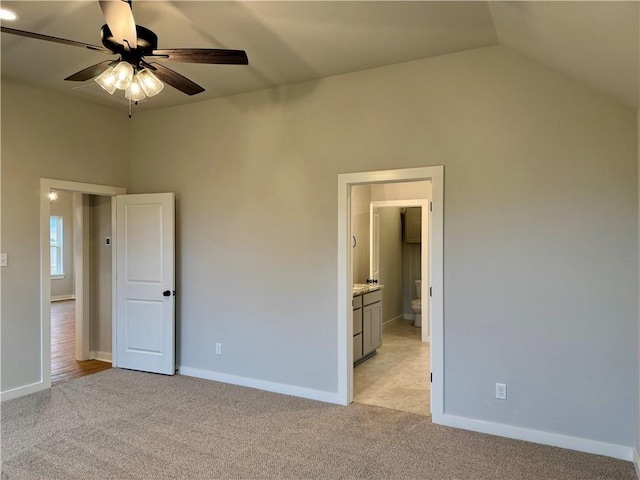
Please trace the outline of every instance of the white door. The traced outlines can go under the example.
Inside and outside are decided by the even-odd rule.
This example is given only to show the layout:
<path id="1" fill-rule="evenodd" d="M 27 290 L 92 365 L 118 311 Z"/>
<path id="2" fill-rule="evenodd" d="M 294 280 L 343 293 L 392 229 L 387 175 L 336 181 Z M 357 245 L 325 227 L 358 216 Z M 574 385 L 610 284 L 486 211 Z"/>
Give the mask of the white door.
<path id="1" fill-rule="evenodd" d="M 117 195 L 116 224 L 116 347 L 116 367 L 171 375 L 175 374 L 175 303 L 174 262 L 175 202 L 173 193 L 160 194 Z"/>
<path id="2" fill-rule="evenodd" d="M 370 279 L 375 280 L 379 282 L 380 278 L 379 265 L 380 267 L 379 229 L 379 207 L 371 206 L 370 215 Z"/>

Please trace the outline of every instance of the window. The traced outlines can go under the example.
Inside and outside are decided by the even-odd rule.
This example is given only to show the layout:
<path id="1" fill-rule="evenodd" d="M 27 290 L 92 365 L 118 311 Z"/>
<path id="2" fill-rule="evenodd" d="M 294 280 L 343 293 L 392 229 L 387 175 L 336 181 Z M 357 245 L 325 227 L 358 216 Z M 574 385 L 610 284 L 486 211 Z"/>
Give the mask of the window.
<path id="1" fill-rule="evenodd" d="M 60 276 L 64 275 L 63 260 L 63 218 L 60 216 L 50 216 L 50 252 L 51 274 L 53 276 Z"/>

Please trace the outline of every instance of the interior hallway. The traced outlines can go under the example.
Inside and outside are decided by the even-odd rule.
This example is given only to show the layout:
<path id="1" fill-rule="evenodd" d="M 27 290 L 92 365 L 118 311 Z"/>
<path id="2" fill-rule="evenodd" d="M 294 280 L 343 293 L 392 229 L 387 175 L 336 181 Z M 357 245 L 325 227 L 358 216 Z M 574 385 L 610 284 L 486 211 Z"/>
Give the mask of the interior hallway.
<path id="1" fill-rule="evenodd" d="M 75 300 L 51 302 L 51 380 L 53 385 L 69 380 L 99 372 L 111 368 L 111 363 L 95 360 L 75 361 Z"/>
<path id="2" fill-rule="evenodd" d="M 430 344 L 421 342 L 421 329 L 413 326 L 411 322 L 401 319 L 383 327 L 383 343 L 375 356 L 354 368 L 354 402 L 378 406 L 430 416 Z"/>

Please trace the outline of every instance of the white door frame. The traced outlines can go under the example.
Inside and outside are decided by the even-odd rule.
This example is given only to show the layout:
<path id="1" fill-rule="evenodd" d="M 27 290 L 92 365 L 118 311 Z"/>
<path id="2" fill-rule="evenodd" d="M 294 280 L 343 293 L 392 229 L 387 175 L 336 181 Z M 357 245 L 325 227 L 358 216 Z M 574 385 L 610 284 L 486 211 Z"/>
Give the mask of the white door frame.
<path id="1" fill-rule="evenodd" d="M 73 212 L 73 228 L 74 286 L 75 308 L 75 324 L 76 360 L 80 361 L 89 360 L 89 341 L 90 330 L 89 326 L 90 310 L 90 303 L 85 296 L 89 293 L 90 277 L 90 265 L 88 248 L 89 240 L 89 228 L 85 228 L 85 222 L 89 220 L 88 215 L 88 207 L 84 206 L 83 193 L 72 192 Z"/>
<path id="2" fill-rule="evenodd" d="M 431 370 L 433 377 L 431 385 L 431 405 L 432 417 L 435 422 L 443 415 L 444 386 L 443 327 L 443 208 L 444 166 L 439 166 L 405 169 L 339 174 L 338 179 L 338 339 L 338 397 L 341 404 L 348 405 L 353 401 L 353 382 L 352 307 L 351 303 L 353 273 L 351 241 L 351 187 L 355 185 L 415 181 L 431 181 L 433 209 L 431 213 L 431 254 L 430 275 L 432 291 L 431 304 Z"/>
<path id="3" fill-rule="evenodd" d="M 112 235 L 115 235 L 115 196 L 126 194 L 126 188 L 45 178 L 40 178 L 40 233 L 41 295 L 41 380 L 44 388 L 51 388 L 51 300 L 49 219 L 50 215 L 50 201 L 48 197 L 50 190 L 56 190 L 112 197 Z M 89 315 L 83 315 L 80 319 L 76 318 L 76 339 L 80 338 L 82 345 L 76 348 L 76 352 L 88 351 L 88 336 L 83 333 L 88 331 Z M 112 255 L 113 274 L 112 279 L 112 287 L 114 307 L 111 314 L 115 316 L 115 280 L 116 276 L 115 263 L 115 249 Z M 82 292 L 76 292 L 76 302 L 82 302 Z M 115 343 L 112 348 L 113 352 L 113 364 L 115 367 Z M 78 278 L 75 283 L 78 285 Z"/>
<path id="4" fill-rule="evenodd" d="M 429 199 L 425 198 L 421 199 L 374 201 L 370 201 L 370 278 L 374 278 L 372 270 L 374 253 L 373 248 L 373 216 L 374 208 L 397 207 L 421 207 L 421 224 L 424 226 L 429 226 Z M 421 228 L 421 264 L 420 268 L 421 272 L 421 279 L 426 280 L 421 283 L 421 298 L 429 298 L 425 293 L 428 292 L 430 267 L 430 228 Z M 422 313 L 426 320 L 428 328 L 421 328 L 421 338 L 422 342 L 430 342 L 430 333 L 431 329 L 430 320 L 430 300 L 427 301 L 428 308 Z M 425 252 L 425 245 L 427 248 Z"/>

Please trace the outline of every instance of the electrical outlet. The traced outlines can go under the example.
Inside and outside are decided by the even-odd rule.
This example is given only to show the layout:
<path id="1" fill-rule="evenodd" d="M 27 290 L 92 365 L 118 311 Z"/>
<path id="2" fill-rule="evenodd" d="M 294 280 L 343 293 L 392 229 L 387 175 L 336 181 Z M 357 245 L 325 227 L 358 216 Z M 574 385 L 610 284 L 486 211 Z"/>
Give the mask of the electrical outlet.
<path id="1" fill-rule="evenodd" d="M 0 266 L 2 267 L 6 267 L 8 264 L 8 254 L 4 253 L 0 254 Z"/>
<path id="2" fill-rule="evenodd" d="M 507 399 L 507 385 L 502 383 L 496 383 L 495 386 L 495 395 L 496 399 L 505 400 Z"/>
<path id="3" fill-rule="evenodd" d="M 222 354 L 221 349 L 221 343 L 216 343 L 216 353 L 217 355 L 221 355 Z"/>

